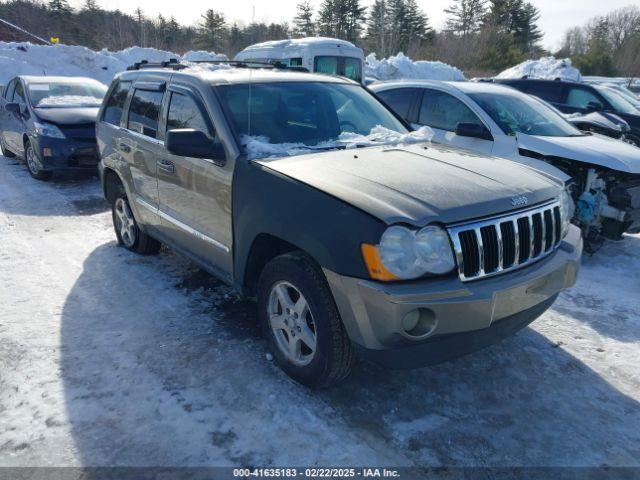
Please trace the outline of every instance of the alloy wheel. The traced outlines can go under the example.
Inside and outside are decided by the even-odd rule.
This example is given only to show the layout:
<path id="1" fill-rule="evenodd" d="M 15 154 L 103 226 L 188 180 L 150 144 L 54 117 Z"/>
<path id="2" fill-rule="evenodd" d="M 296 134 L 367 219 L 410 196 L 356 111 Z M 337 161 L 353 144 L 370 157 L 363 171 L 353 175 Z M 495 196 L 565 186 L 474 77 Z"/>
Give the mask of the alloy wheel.
<path id="1" fill-rule="evenodd" d="M 268 315 L 271 328 L 279 350 L 293 364 L 299 366 L 308 365 L 313 359 L 316 351 L 317 341 L 317 332 L 315 323 L 307 301 L 298 288 L 288 282 L 280 281 L 273 285 L 270 292 L 268 304 Z"/>
<path id="2" fill-rule="evenodd" d="M 116 200 L 114 208 L 115 215 L 114 217 L 116 230 L 119 232 L 121 240 L 127 248 L 132 248 L 136 242 L 137 234 L 137 226 L 131 210 L 126 198 L 121 197 Z"/>

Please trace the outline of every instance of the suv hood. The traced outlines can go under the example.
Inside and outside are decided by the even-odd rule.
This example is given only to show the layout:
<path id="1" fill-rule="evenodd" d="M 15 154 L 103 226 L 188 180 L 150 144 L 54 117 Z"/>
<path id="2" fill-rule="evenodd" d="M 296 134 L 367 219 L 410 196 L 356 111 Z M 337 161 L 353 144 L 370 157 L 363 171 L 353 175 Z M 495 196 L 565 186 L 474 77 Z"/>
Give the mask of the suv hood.
<path id="1" fill-rule="evenodd" d="M 82 108 L 34 108 L 34 111 L 37 117 L 45 121 L 59 125 L 74 125 L 95 123 L 98 115 L 99 107 L 86 107 Z"/>
<path id="2" fill-rule="evenodd" d="M 469 152 L 436 145 L 384 146 L 306 154 L 293 157 L 259 159 L 254 162 L 323 191 L 365 211 L 389 224 L 403 222 L 421 226 L 431 222 L 454 223 L 516 210 L 514 197 L 526 196 L 529 206 L 557 198 L 564 184 L 560 180 L 526 166 L 506 160 L 473 154 Z"/>
<path id="3" fill-rule="evenodd" d="M 518 148 L 529 150 L 545 156 L 561 157 L 592 164 L 627 173 L 640 173 L 640 148 L 634 146 L 612 138 L 596 134 L 577 137 L 550 137 L 534 136 L 518 133 L 517 138 Z"/>

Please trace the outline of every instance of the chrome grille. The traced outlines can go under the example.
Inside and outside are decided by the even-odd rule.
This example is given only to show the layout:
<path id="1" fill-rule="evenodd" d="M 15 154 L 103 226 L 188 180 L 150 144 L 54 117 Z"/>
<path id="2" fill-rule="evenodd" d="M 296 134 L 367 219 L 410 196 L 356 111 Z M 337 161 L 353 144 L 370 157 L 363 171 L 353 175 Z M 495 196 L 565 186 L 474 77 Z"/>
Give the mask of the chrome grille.
<path id="1" fill-rule="evenodd" d="M 454 247 L 458 266 L 459 277 L 463 282 L 495 275 L 525 266 L 543 258 L 556 249 L 560 242 L 562 229 L 559 203 L 557 201 L 542 206 L 502 216 L 451 226 L 447 228 Z"/>

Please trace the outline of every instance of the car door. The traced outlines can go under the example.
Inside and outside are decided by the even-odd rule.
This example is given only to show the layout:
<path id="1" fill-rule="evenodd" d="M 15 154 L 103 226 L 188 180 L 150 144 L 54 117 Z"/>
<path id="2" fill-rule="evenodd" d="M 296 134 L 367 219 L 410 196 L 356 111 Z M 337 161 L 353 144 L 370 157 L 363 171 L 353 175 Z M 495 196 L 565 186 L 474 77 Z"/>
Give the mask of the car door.
<path id="1" fill-rule="evenodd" d="M 4 133 L 4 137 L 7 147 L 13 152 L 22 156 L 24 150 L 23 135 L 27 129 L 25 123 L 28 113 L 26 97 L 23 83 L 20 79 L 16 79 L 13 94 L 10 102 L 19 104 L 21 112 L 17 114 L 6 112 L 6 123 Z"/>
<path id="2" fill-rule="evenodd" d="M 161 222 L 163 231 L 175 244 L 203 261 L 224 278 L 230 278 L 232 270 L 232 259 L 231 254 L 232 234 L 230 194 L 230 170 L 224 168 L 224 162 L 203 158 L 193 158 L 174 155 L 165 150 L 162 157 L 158 159 L 157 172 Z M 181 85 L 171 85 L 166 102 L 166 131 L 177 129 L 194 129 L 202 132 L 215 141 L 219 141 L 214 124 L 201 97 L 194 88 Z"/>
<path id="3" fill-rule="evenodd" d="M 439 143 L 465 149 L 484 154 L 491 154 L 493 146 L 493 140 L 457 135 L 456 130 L 459 123 L 470 123 L 478 125 L 488 130 L 486 126 L 474 112 L 461 100 L 446 92 L 429 88 L 424 88 L 416 125 L 426 125 L 432 128 L 434 135 L 433 141 Z"/>
<path id="4" fill-rule="evenodd" d="M 134 83 L 131 97 L 128 103 L 128 109 L 126 127 L 118 138 L 116 147 L 119 151 L 120 156 L 128 163 L 132 179 L 134 199 L 136 203 L 136 210 L 140 216 L 139 220 L 144 224 L 159 227 L 160 223 L 158 212 L 159 202 L 156 172 L 157 168 L 157 160 L 162 157 L 164 150 L 163 141 L 158 136 L 160 117 L 165 89 L 165 82 L 138 82 Z"/>

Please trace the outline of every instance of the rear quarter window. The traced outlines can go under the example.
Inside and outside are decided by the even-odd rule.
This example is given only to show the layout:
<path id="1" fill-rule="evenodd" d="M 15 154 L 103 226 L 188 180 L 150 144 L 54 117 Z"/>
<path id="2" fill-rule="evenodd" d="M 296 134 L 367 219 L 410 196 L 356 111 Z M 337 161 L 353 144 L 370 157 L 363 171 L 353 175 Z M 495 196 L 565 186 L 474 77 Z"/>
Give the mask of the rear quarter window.
<path id="1" fill-rule="evenodd" d="M 106 102 L 102 120 L 107 123 L 114 125 L 119 126 L 121 121 L 123 111 L 126 99 L 131 86 L 131 82 L 125 82 L 123 81 L 114 86 Z"/>
<path id="2" fill-rule="evenodd" d="M 409 113 L 415 94 L 415 89 L 409 88 L 401 88 L 399 89 L 389 90 L 378 92 L 377 95 L 394 111 L 403 118 L 408 121 Z"/>
<path id="3" fill-rule="evenodd" d="M 132 131 L 153 138 L 157 137 L 159 118 L 163 96 L 163 92 L 143 90 L 135 90 L 129 109 L 127 128 Z"/>

